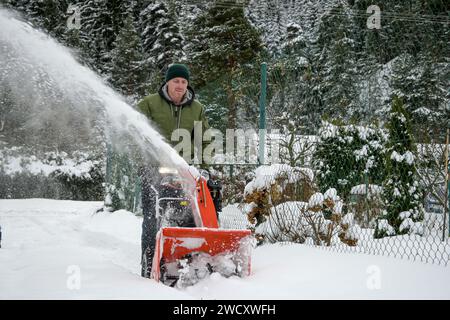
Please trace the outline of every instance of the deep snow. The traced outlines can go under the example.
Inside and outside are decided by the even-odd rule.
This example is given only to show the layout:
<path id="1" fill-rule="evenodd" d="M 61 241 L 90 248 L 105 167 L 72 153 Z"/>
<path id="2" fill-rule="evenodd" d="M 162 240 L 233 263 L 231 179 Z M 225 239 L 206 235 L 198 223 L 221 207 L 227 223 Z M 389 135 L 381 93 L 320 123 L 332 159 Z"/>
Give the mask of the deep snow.
<path id="1" fill-rule="evenodd" d="M 102 202 L 84 202 L 37 199 L 20 200 L 0 200 L 0 223 L 3 232 L 2 247 L 0 251 L 0 299 L 229 299 L 450 299 L 450 267 L 446 267 L 392 258 L 351 253 L 338 253 L 307 246 L 288 244 L 265 245 L 254 249 L 252 259 L 252 275 L 247 278 L 225 278 L 215 273 L 194 286 L 183 289 L 170 288 L 139 276 L 140 229 L 141 219 L 126 211 L 112 213 L 96 212 L 102 206 Z"/>

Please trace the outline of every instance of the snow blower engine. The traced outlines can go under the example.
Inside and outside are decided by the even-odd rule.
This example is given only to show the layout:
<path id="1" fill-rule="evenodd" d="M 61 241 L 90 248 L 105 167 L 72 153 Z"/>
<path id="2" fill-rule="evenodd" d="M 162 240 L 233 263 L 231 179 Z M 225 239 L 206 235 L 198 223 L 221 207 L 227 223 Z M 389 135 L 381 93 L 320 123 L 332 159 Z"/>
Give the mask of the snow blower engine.
<path id="1" fill-rule="evenodd" d="M 219 181 L 211 179 L 208 172 L 204 170 L 197 171 L 193 166 L 180 172 L 179 170 L 165 173 L 160 170 L 163 177 L 161 181 L 161 189 L 156 198 L 156 208 L 157 220 L 160 227 L 156 237 L 156 245 L 153 259 L 151 275 L 156 281 L 160 281 L 167 285 L 182 287 L 192 285 L 212 273 L 216 272 L 226 277 L 235 275 L 243 277 L 249 275 L 251 270 L 251 251 L 254 241 L 250 230 L 220 229 L 218 215 L 221 210 L 221 191 L 222 187 Z"/>

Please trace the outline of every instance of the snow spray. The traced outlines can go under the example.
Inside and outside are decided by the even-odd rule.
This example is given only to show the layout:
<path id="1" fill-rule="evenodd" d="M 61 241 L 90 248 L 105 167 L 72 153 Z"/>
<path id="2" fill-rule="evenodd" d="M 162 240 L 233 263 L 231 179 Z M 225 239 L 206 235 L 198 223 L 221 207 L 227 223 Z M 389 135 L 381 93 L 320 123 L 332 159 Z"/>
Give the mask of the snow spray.
<path id="1" fill-rule="evenodd" d="M 102 116 L 107 124 L 104 129 L 109 141 L 119 143 L 131 138 L 144 159 L 158 160 L 157 164 L 178 168 L 187 166 L 186 162 L 165 142 L 163 138 L 151 125 L 147 118 L 128 104 L 123 97 L 110 88 L 100 77 L 91 70 L 77 62 L 74 56 L 69 49 L 63 46 L 46 34 L 37 30 L 15 13 L 0 7 L 0 86 L 8 89 L 14 98 L 15 105 L 27 106 L 33 115 L 31 120 L 36 124 L 43 126 L 54 118 L 54 112 L 67 113 L 69 118 L 85 122 L 87 118 L 94 121 Z M 75 136 L 79 134 L 85 134 L 83 127 L 77 132 L 69 132 Z"/>

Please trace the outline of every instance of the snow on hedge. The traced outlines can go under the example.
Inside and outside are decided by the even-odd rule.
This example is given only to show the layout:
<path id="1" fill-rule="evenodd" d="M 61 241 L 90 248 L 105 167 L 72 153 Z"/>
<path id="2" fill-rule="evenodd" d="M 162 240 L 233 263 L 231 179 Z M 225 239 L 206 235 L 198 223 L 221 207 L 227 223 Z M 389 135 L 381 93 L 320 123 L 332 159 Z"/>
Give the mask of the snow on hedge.
<path id="1" fill-rule="evenodd" d="M 84 179 L 92 179 L 90 173 L 101 163 L 98 161 L 89 160 L 90 156 L 87 152 L 77 152 L 70 156 L 65 152 L 49 152 L 42 155 L 43 156 L 30 155 L 19 147 L 14 147 L 0 150 L 0 170 L 3 174 L 12 175 L 23 173 L 30 173 L 33 175 L 41 175 L 48 176 L 54 173 L 72 177 L 78 177 Z"/>
<path id="2" fill-rule="evenodd" d="M 350 194 L 357 195 L 366 195 L 368 189 L 368 193 L 373 195 L 376 194 L 378 194 L 377 195 L 382 193 L 382 187 L 378 185 L 372 184 L 367 184 L 369 185 L 363 184 L 353 186 L 350 192 Z"/>
<path id="3" fill-rule="evenodd" d="M 314 174 L 311 169 L 307 168 L 292 167 L 286 164 L 274 164 L 270 166 L 261 166 L 256 169 L 255 174 L 255 178 L 251 182 L 247 184 L 244 191 L 244 196 L 253 193 L 254 191 L 258 191 L 270 188 L 271 185 L 275 184 L 277 178 L 284 177 L 288 178 L 287 183 L 295 183 L 306 177 L 312 182 L 314 178 Z"/>

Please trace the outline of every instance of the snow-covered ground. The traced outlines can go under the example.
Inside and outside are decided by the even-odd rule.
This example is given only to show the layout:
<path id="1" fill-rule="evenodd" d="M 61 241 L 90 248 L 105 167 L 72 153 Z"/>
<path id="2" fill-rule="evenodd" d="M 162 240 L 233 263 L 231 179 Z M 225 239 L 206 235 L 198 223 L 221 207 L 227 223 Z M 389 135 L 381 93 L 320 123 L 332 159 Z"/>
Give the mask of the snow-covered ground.
<path id="1" fill-rule="evenodd" d="M 0 252 L 0 299 L 229 299 L 437 299 L 450 299 L 450 267 L 446 267 L 385 257 L 351 253 L 338 253 L 307 246 L 288 244 L 265 245 L 255 249 L 252 258 L 252 275 L 247 278 L 224 278 L 217 274 L 213 274 L 194 286 L 183 289 L 171 288 L 139 276 L 140 230 L 141 219 L 126 211 L 111 213 L 95 213 L 103 204 L 99 202 L 84 202 L 28 199 L 24 200 L 0 200 L 0 223 L 3 234 Z"/>

